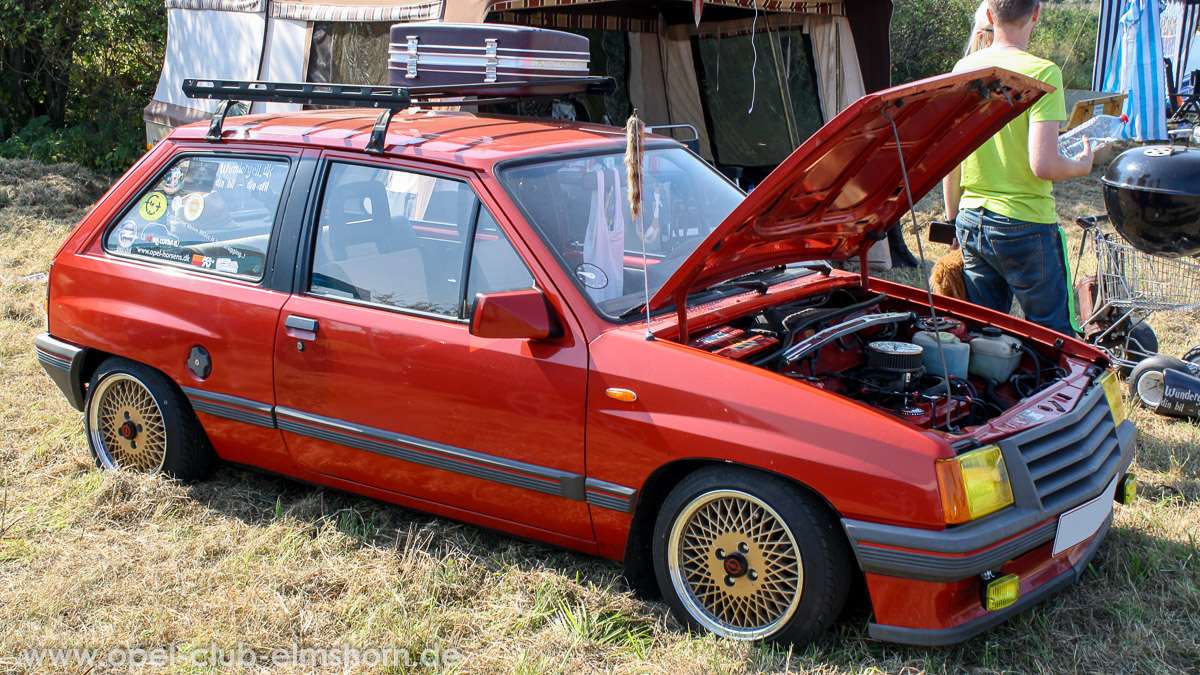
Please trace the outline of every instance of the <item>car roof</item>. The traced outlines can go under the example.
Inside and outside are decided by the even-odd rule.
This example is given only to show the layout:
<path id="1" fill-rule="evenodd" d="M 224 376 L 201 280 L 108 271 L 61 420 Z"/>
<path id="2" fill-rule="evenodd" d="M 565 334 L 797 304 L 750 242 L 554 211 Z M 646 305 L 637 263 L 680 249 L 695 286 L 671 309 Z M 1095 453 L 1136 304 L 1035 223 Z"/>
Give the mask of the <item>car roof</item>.
<path id="1" fill-rule="evenodd" d="M 396 113 L 388 128 L 385 147 L 387 155 L 419 157 L 423 159 L 482 168 L 487 168 L 499 161 L 517 157 L 596 149 L 625 149 L 625 133 L 622 129 L 601 125 L 546 119 L 413 109 Z M 342 150 L 365 150 L 379 111 L 358 109 L 328 109 L 279 114 L 259 114 L 227 118 L 222 128 L 222 140 L 277 143 Z M 202 122 L 177 128 L 169 137 L 173 140 L 204 140 L 209 122 Z"/>

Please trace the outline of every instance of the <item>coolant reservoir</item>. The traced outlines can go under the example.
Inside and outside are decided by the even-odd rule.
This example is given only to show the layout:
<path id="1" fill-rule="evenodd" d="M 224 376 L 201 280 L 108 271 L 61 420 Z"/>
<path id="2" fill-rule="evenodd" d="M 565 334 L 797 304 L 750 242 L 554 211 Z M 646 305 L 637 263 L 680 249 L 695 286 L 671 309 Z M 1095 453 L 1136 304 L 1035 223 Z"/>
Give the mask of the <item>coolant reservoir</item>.
<path id="1" fill-rule="evenodd" d="M 919 331 L 914 333 L 912 341 L 923 347 L 923 363 L 926 371 L 932 374 L 943 376 L 947 374 L 942 368 L 942 360 L 938 350 L 938 342 L 940 342 L 948 374 L 952 377 L 966 380 L 968 373 L 968 366 L 970 355 L 970 345 L 962 342 L 954 335 L 948 332 Z"/>
<path id="2" fill-rule="evenodd" d="M 969 373 L 983 378 L 1004 382 L 1013 374 L 1021 359 L 1021 350 L 1022 342 L 1017 338 L 1003 334 L 997 327 L 987 327 L 982 329 L 981 334 L 970 342 Z"/>

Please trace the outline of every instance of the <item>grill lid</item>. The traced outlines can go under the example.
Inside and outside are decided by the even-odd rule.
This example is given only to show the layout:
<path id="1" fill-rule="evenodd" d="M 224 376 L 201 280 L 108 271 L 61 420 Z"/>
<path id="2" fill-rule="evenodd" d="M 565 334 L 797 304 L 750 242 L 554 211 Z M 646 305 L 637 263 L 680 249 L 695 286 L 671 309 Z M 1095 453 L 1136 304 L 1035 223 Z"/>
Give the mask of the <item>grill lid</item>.
<path id="1" fill-rule="evenodd" d="M 1103 177 L 1105 206 L 1114 228 L 1135 248 L 1148 253 L 1170 257 L 1200 255 L 1200 150 L 1160 145 L 1127 150 L 1113 161 Z"/>
<path id="2" fill-rule="evenodd" d="M 1105 185 L 1118 188 L 1193 196 L 1200 196 L 1200 150 L 1179 146 L 1156 145 L 1131 149 L 1121 154 L 1109 165 L 1102 180 Z"/>

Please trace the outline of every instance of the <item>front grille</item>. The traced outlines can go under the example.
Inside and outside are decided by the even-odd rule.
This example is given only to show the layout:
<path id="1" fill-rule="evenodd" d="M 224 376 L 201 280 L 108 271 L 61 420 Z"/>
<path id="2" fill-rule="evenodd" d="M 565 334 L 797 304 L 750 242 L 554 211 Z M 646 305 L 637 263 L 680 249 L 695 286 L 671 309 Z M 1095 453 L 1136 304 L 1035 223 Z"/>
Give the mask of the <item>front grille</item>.
<path id="1" fill-rule="evenodd" d="M 1115 424 L 1102 387 L 1094 386 L 1070 413 L 1043 425 L 1010 437 L 1008 441 L 1016 444 L 1032 479 L 1043 510 L 1056 511 L 1092 495 L 1111 480 L 1120 465 L 1121 455 Z"/>

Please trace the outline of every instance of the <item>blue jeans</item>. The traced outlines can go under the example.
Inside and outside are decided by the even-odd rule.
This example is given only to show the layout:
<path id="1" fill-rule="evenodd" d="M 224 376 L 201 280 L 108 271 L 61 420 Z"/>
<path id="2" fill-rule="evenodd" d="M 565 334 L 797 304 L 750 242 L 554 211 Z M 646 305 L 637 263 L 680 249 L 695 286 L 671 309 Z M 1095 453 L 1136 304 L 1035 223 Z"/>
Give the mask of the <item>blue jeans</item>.
<path id="1" fill-rule="evenodd" d="M 1007 313 L 1015 296 L 1029 321 L 1075 338 L 1069 314 L 1068 298 L 1069 290 L 1060 235 L 1057 224 L 1031 223 L 1010 218 L 985 209 L 964 209 L 959 212 L 956 222 L 956 232 L 964 259 L 964 280 L 968 298 L 971 302 L 987 308 Z"/>

